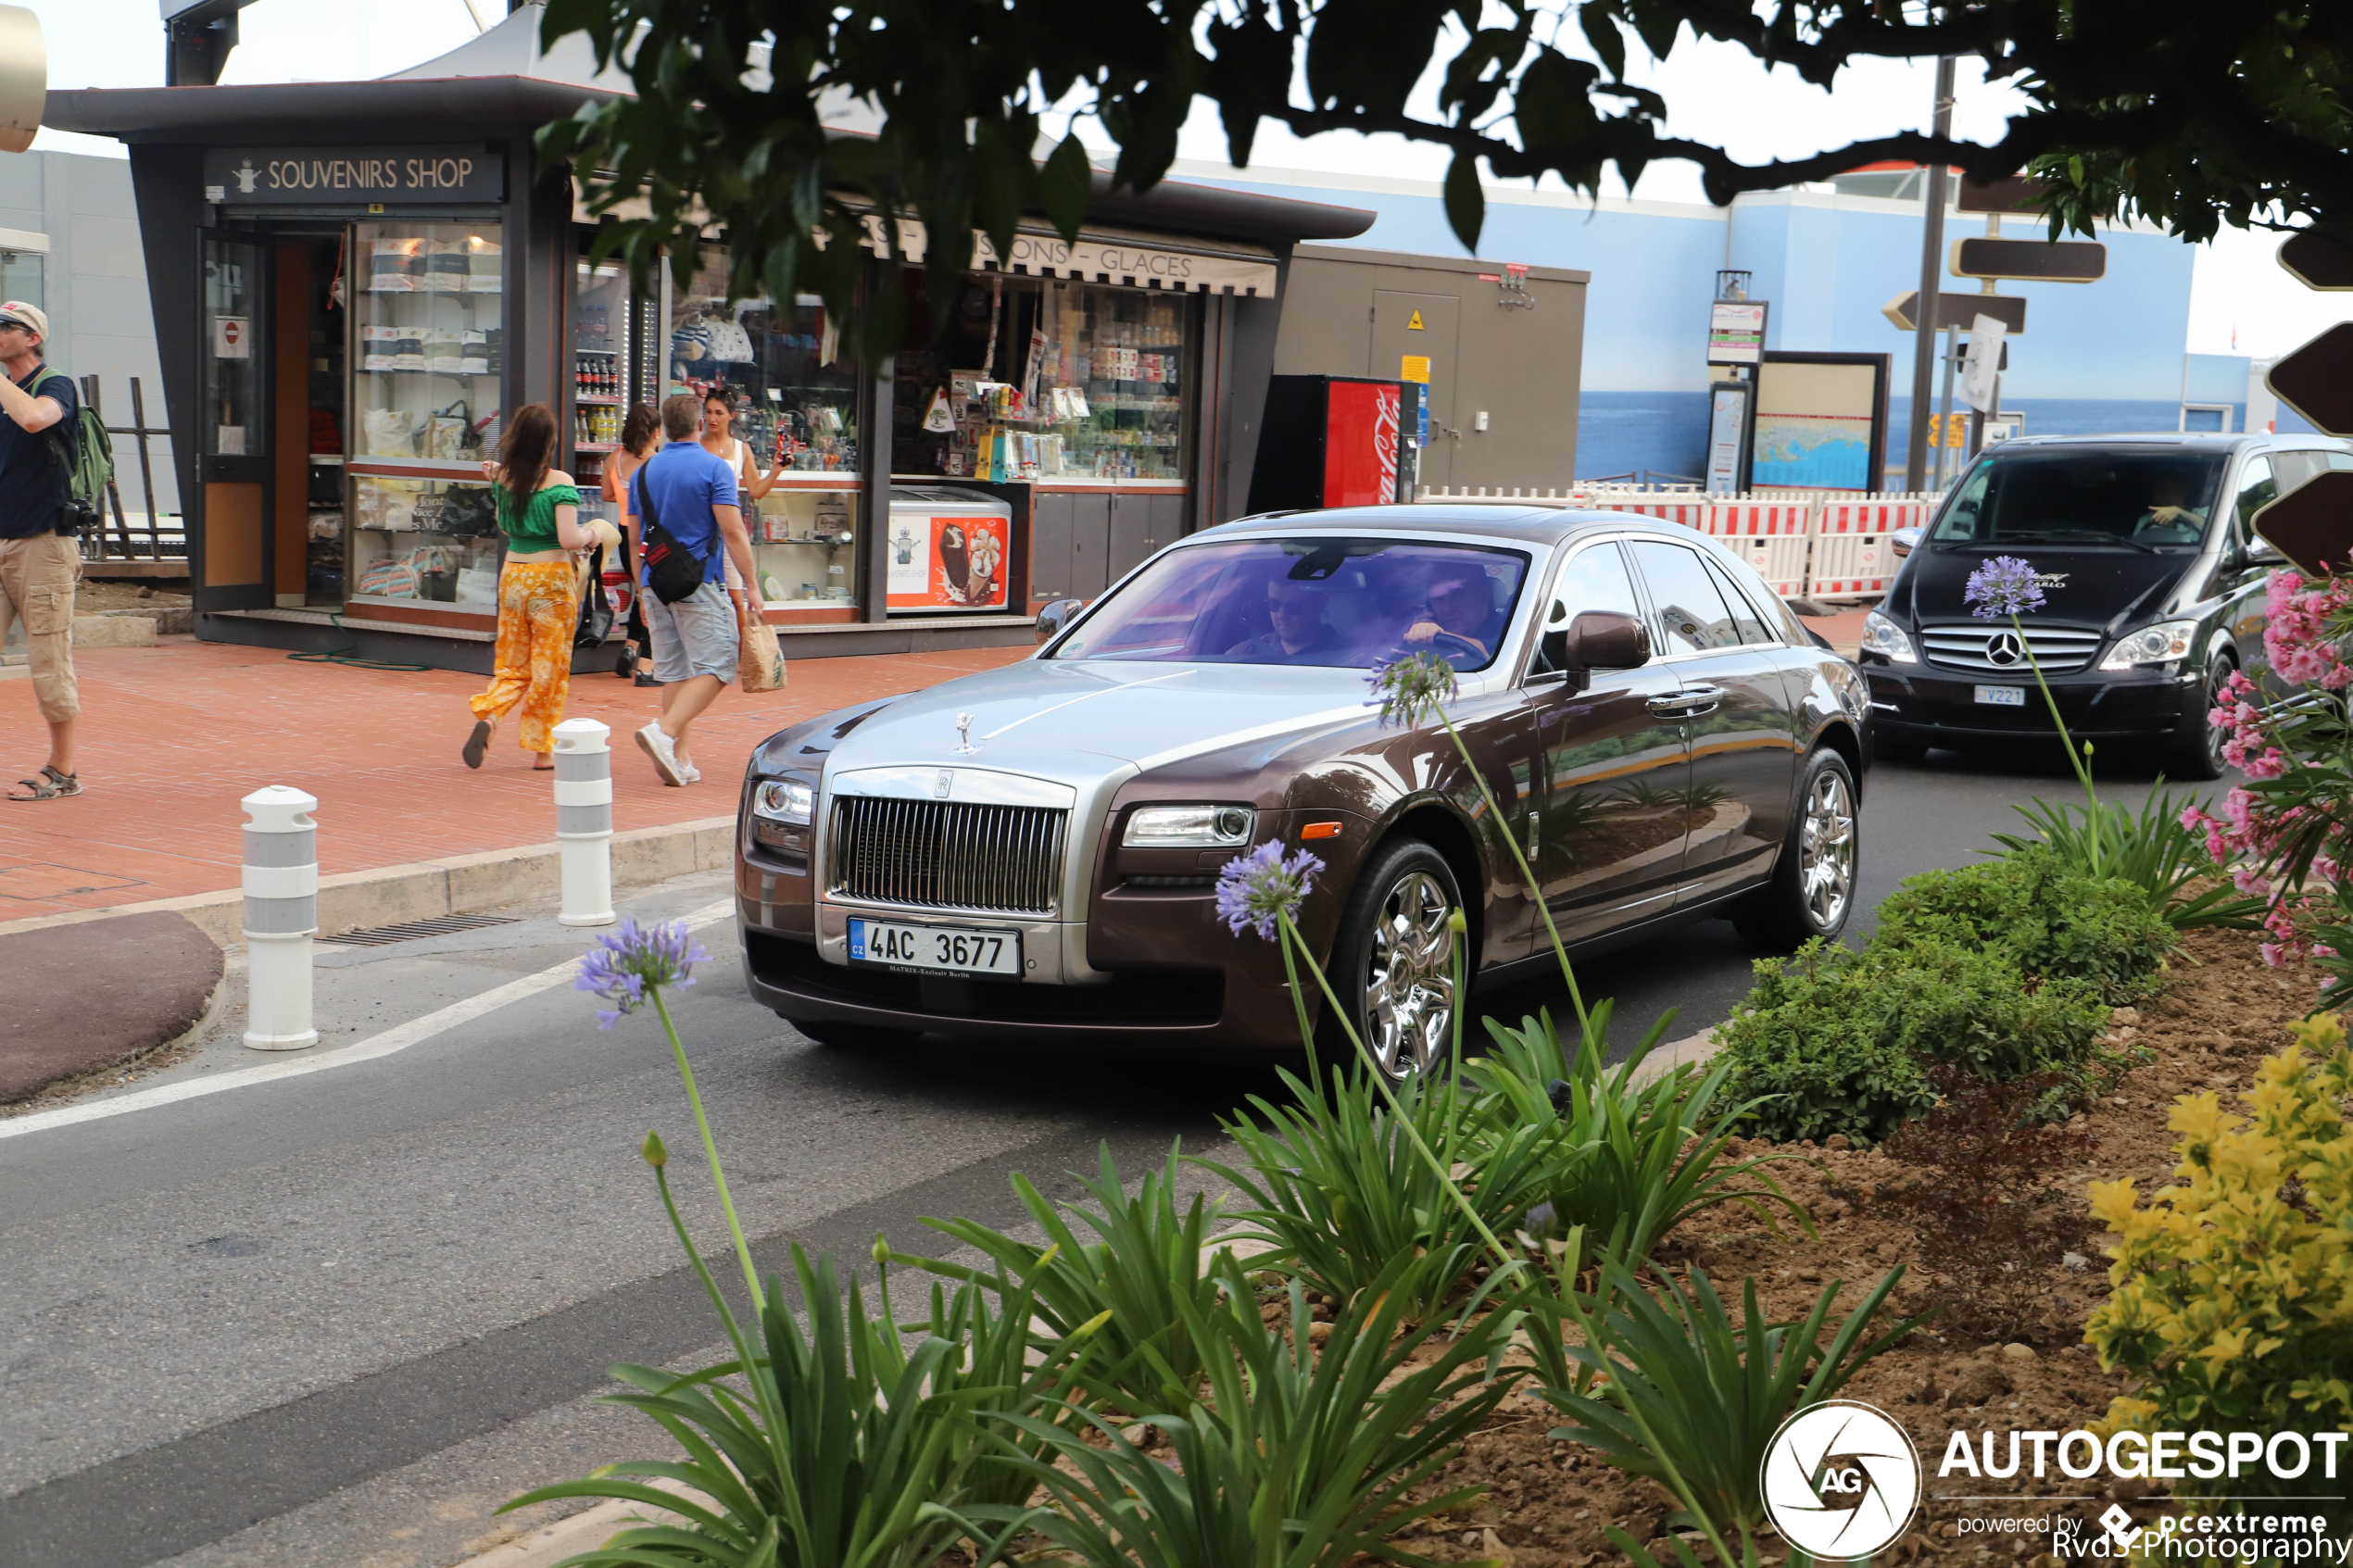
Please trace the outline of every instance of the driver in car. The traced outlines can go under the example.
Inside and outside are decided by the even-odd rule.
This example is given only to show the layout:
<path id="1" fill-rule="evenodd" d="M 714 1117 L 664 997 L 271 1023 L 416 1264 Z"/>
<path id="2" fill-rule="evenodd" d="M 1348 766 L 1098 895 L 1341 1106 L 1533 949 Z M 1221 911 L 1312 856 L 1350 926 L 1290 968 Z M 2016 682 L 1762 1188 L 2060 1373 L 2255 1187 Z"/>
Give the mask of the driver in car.
<path id="1" fill-rule="evenodd" d="M 1496 629 L 1491 625 L 1496 614 L 1491 576 L 1478 568 L 1440 568 L 1427 592 L 1427 610 L 1417 617 L 1400 638 L 1408 651 L 1429 651 L 1448 659 L 1483 665 L 1492 657 Z"/>
<path id="2" fill-rule="evenodd" d="M 2133 523 L 2133 537 L 2166 543 L 2196 543 L 2202 536 L 2207 519 L 2199 509 L 2189 507 L 2187 486 L 2177 475 L 2161 475 L 2152 483 L 2150 508 Z"/>
<path id="3" fill-rule="evenodd" d="M 1228 648 L 1227 657 L 1247 662 L 1319 664 L 1344 662 L 1339 636 L 1325 620 L 1325 596 L 1319 584 L 1277 578 L 1267 583 L 1267 609 L 1271 625 L 1268 631 Z"/>

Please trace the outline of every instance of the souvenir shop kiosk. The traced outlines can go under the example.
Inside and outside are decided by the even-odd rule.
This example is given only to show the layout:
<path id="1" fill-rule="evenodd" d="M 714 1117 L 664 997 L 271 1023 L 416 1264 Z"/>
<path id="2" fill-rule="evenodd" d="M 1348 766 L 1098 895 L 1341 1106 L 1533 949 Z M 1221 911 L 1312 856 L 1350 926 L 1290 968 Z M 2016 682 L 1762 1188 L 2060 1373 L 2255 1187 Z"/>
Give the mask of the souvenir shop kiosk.
<path id="1" fill-rule="evenodd" d="M 1371 213 L 1171 183 L 1139 197 L 1101 189 L 1076 245 L 1031 222 L 1003 257 L 982 246 L 946 321 L 927 313 L 921 227 L 902 225 L 900 263 L 875 232 L 862 289 L 905 291 L 910 346 L 891 366 L 861 370 L 840 349 L 845 334 L 816 298 L 729 300 L 726 233 L 708 234 L 696 270 L 636 291 L 619 261 L 590 262 L 596 233 L 568 169 L 538 167 L 531 131 L 627 83 L 536 56 L 530 6 L 455 55 L 381 82 L 56 92 L 46 123 L 128 142 L 188 534 L 200 637 L 486 671 L 502 545 L 479 464 L 497 447 L 506 409 L 544 401 L 573 436 L 567 462 L 592 503 L 631 404 L 722 388 L 770 489 L 747 511 L 765 596 L 790 658 L 1029 641 L 1035 609 L 1060 596 L 1090 596 L 1164 543 L 1244 511 L 1272 360 L 1282 278 L 1294 243 L 1361 233 Z M 609 667 L 615 649 L 589 647 L 575 668 Z"/>

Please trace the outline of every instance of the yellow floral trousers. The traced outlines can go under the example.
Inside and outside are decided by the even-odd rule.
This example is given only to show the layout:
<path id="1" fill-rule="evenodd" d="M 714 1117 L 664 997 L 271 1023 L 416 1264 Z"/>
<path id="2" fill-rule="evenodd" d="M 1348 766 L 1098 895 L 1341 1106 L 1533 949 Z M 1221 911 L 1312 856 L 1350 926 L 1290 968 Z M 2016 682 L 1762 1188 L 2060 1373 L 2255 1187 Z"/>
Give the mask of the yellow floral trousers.
<path id="1" fill-rule="evenodd" d="M 541 753 L 552 750 L 551 728 L 562 721 L 578 614 L 574 570 L 569 561 L 505 564 L 499 575 L 499 603 L 494 673 L 488 689 L 469 700 L 476 719 L 497 719 L 521 704 L 520 744 L 527 751 Z"/>

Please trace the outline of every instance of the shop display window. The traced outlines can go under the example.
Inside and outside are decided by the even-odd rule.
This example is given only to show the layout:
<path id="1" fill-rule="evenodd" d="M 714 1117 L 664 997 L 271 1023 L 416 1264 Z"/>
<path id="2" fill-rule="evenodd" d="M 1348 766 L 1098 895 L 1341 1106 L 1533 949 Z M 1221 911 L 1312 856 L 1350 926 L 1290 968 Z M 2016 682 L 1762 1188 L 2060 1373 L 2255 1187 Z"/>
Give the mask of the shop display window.
<path id="1" fill-rule="evenodd" d="M 371 462 L 449 464 L 477 459 L 497 444 L 500 431 L 499 388 L 503 345 L 502 249 L 498 224 L 361 223 L 356 229 L 354 274 L 356 456 Z"/>
<path id="2" fill-rule="evenodd" d="M 779 487 L 760 499 L 747 516 L 764 599 L 770 606 L 788 608 L 850 608 L 855 604 L 858 553 L 856 542 L 860 495 L 848 490 L 826 491 Z"/>
<path id="3" fill-rule="evenodd" d="M 737 410 L 733 433 L 750 446 L 755 465 L 762 473 L 856 475 L 860 468 L 856 366 L 842 352 L 838 327 L 817 295 L 801 295 L 786 304 L 761 298 L 727 300 L 728 250 L 724 245 L 709 245 L 673 308 L 668 370 L 669 391 L 705 394 L 716 386 L 729 391 Z"/>
<path id="4" fill-rule="evenodd" d="M 631 379 L 633 327 L 636 319 L 626 267 L 611 260 L 593 265 L 584 261 L 578 266 L 573 309 L 573 472 L 584 491 L 594 488 L 600 480 L 603 464 L 616 448 L 634 393 Z"/>
<path id="5" fill-rule="evenodd" d="M 1062 280 L 1034 280 L 991 275 L 975 278 L 948 329 L 933 347 L 900 356 L 894 413 L 894 472 L 997 480 L 1181 481 L 1187 474 L 1189 368 L 1195 302 L 1186 295 Z"/>
<path id="6" fill-rule="evenodd" d="M 355 600 L 443 604 L 454 608 L 496 614 L 497 573 L 503 559 L 504 537 L 497 525 L 494 498 L 486 483 L 359 475 L 353 480 L 351 596 Z"/>

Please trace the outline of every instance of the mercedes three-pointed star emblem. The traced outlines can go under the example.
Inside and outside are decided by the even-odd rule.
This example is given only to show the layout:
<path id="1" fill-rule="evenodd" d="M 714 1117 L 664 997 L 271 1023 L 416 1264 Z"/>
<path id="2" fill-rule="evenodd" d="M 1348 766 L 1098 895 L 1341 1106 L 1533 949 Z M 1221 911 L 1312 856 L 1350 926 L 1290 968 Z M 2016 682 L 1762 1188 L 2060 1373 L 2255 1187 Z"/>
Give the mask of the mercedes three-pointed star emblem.
<path id="1" fill-rule="evenodd" d="M 2027 656 L 2026 646 L 2018 633 L 2012 631 L 1999 631 L 1988 636 L 1985 646 L 1985 656 L 1989 663 L 1998 668 L 2008 668 L 2023 662 Z"/>

